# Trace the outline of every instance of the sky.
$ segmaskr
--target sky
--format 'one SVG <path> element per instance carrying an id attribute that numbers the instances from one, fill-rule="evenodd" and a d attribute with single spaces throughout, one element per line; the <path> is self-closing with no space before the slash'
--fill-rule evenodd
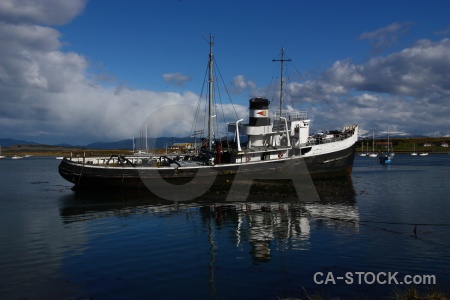
<path id="1" fill-rule="evenodd" d="M 204 120 L 194 121 L 196 116 L 203 116 L 205 109 L 199 102 L 207 94 L 206 75 L 209 50 L 209 36 L 213 34 L 214 82 L 225 87 L 224 91 L 215 90 L 216 119 L 226 123 L 248 118 L 248 100 L 253 97 L 267 97 L 271 102 L 270 111 L 274 112 L 278 106 L 277 82 L 280 78 L 280 63 L 272 60 L 281 58 L 281 48 L 285 48 L 285 68 L 284 101 L 286 109 L 306 110 L 311 121 L 311 130 L 331 130 L 357 123 L 363 133 L 385 136 L 388 130 L 393 135 L 450 136 L 450 1 L 392 1 L 214 0 L 39 0 L 0 0 L 0 138 L 14 138 L 40 143 L 82 145 L 98 141 L 115 141 L 140 136 L 146 127 L 152 135 L 185 137 L 205 124 Z M 217 128 L 217 136 L 227 130 Z"/>

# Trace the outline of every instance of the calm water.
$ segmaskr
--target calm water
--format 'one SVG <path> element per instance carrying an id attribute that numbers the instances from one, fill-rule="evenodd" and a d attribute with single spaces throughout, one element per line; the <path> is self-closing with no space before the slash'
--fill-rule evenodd
<path id="1" fill-rule="evenodd" d="M 376 159 L 356 157 L 351 181 L 346 182 L 350 188 L 346 190 L 329 188 L 320 201 L 307 203 L 290 199 L 278 199 L 237 203 L 205 199 L 190 203 L 173 203 L 138 194 L 75 194 L 57 172 L 58 161 L 53 158 L 0 159 L 0 299 L 62 299 L 66 298 L 119 299 L 278 299 L 318 294 L 344 298 L 378 298 L 391 295 L 396 285 L 357 283 L 357 274 L 353 284 L 349 285 L 342 280 L 320 284 L 314 283 L 314 273 L 319 272 L 342 276 L 347 272 L 397 272 L 399 281 L 406 275 L 436 275 L 438 289 L 446 291 L 450 285 L 450 155 L 431 155 L 427 157 L 412 157 L 408 155 L 397 155 L 390 166 L 380 165 Z M 418 224 L 414 236 L 414 224 Z"/>

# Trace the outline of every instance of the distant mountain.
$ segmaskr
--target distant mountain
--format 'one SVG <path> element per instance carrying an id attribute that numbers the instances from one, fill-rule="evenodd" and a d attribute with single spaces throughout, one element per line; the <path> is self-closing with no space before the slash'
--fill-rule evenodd
<path id="1" fill-rule="evenodd" d="M 86 148 L 86 146 L 82 146 L 69 144 L 65 143 L 62 143 L 54 145 L 55 146 L 66 148 L 74 148 L 72 147 L 81 148 Z"/>
<path id="2" fill-rule="evenodd" d="M 394 134 L 389 136 L 390 138 L 394 138 L 394 139 L 398 138 L 403 139 L 407 139 L 426 138 L 431 138 L 430 136 L 422 135 L 401 135 L 397 134 L 397 135 Z M 359 135 L 359 140 L 364 139 L 371 140 L 372 138 L 372 133 L 370 132 L 371 133 L 366 133 L 363 135 Z M 381 134 L 375 134 L 375 139 L 387 139 L 387 134 L 379 135 Z"/>
<path id="3" fill-rule="evenodd" d="M 159 148 L 165 148 L 165 144 L 170 146 L 174 143 L 192 142 L 192 138 L 186 137 L 161 137 L 159 138 L 148 138 L 147 143 L 145 143 L 145 138 L 136 138 L 134 141 L 136 151 L 137 150 L 145 150 L 146 146 L 150 149 Z M 90 149 L 109 150 L 133 150 L 133 139 L 127 139 L 115 142 L 101 142 L 101 141 L 89 144 L 83 147 Z M 196 141 L 199 142 L 199 139 Z"/>
<path id="4" fill-rule="evenodd" d="M 104 142 L 100 141 L 88 144 L 89 145 L 74 145 L 65 143 L 52 145 L 65 148 L 83 148 L 103 150 L 133 150 L 133 139 L 127 139 L 125 140 L 118 141 L 112 142 Z M 192 138 L 186 137 L 181 138 L 179 137 L 161 137 L 156 139 L 152 138 L 148 138 L 147 142 L 147 146 L 149 149 L 160 148 L 164 148 L 166 144 L 170 146 L 174 143 L 192 142 Z M 22 140 L 18 140 L 9 138 L 0 139 L 0 146 L 6 147 L 10 146 L 21 145 L 40 145 L 42 144 Z M 144 150 L 146 146 L 145 139 L 136 138 L 134 141 L 135 145 L 135 149 L 140 150 Z M 197 139 L 197 143 L 201 140 Z"/>
<path id="5" fill-rule="evenodd" d="M 37 145 L 38 143 L 21 140 L 17 140 L 9 138 L 3 138 L 5 139 L 0 139 L 0 145 L 4 147 L 6 147 L 16 145 Z"/>
<path id="6" fill-rule="evenodd" d="M 89 145 L 73 145 L 65 143 L 61 144 L 51 145 L 56 147 L 71 148 L 82 148 L 104 150 L 133 150 L 133 139 L 126 139 L 121 141 L 109 142 L 104 142 L 100 141 L 88 144 Z M 163 149 L 166 145 L 170 146 L 174 143 L 192 143 L 193 139 L 189 137 L 161 137 L 159 138 L 148 138 L 147 143 L 148 149 Z M 23 140 L 19 140 L 8 138 L 0 138 L 0 146 L 5 147 L 20 145 L 41 145 L 43 144 Z M 134 142 L 136 150 L 145 150 L 146 147 L 145 138 L 135 138 Z M 393 139 L 397 138 L 406 139 L 431 138 L 428 136 L 422 136 L 418 135 L 412 136 L 397 136 L 393 135 L 389 137 Z M 359 140 L 371 140 L 372 136 L 371 135 L 359 136 Z M 387 136 L 376 136 L 376 140 L 383 139 L 387 139 Z M 244 135 L 241 139 L 241 143 L 245 143 L 247 139 Z M 197 144 L 200 144 L 200 138 L 197 138 Z"/>
<path id="7" fill-rule="evenodd" d="M 133 149 L 133 143 L 131 139 L 126 139 L 128 140 L 123 140 L 115 142 L 102 142 L 102 141 L 91 143 L 83 147 L 91 149 L 108 150 L 112 150 L 116 149 L 118 150 L 129 149 Z"/>

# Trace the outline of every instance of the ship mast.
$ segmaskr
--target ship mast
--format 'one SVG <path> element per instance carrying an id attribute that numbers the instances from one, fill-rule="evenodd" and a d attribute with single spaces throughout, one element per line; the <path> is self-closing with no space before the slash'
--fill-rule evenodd
<path id="1" fill-rule="evenodd" d="M 209 137 L 208 148 L 210 150 L 212 150 L 212 140 L 213 124 L 212 120 L 213 116 L 213 60 L 212 47 L 214 43 L 212 34 L 210 34 L 210 38 L 209 43 L 210 47 L 209 60 L 209 108 L 208 129 L 208 139 Z"/>
<path id="2" fill-rule="evenodd" d="M 284 59 L 284 47 L 282 47 L 281 52 L 281 59 L 278 60 L 274 59 L 273 58 L 273 62 L 277 62 L 277 61 L 281 62 L 281 77 L 280 96 L 280 118 L 282 113 L 283 99 L 283 94 L 284 76 L 283 78 L 284 72 L 284 62 L 287 61 L 291 61 L 291 59 Z"/>

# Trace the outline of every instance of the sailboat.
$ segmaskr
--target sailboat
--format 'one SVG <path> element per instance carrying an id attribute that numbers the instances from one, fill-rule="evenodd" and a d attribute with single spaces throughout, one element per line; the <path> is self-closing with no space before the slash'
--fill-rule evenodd
<path id="1" fill-rule="evenodd" d="M 375 158 L 379 156 L 374 152 L 374 131 L 373 129 L 373 133 L 372 148 L 372 154 L 371 152 L 368 156 L 371 158 Z"/>
<path id="2" fill-rule="evenodd" d="M 417 156 L 417 153 L 415 151 L 415 142 L 413 145 L 413 152 L 409 155 L 416 156 Z"/>
<path id="3" fill-rule="evenodd" d="M 367 156 L 367 153 L 364 152 L 364 141 L 362 141 L 361 146 L 362 144 L 361 154 L 360 152 L 359 156 L 363 157 Z"/>
<path id="4" fill-rule="evenodd" d="M 213 38 L 210 34 L 208 63 L 209 75 L 209 117 L 206 141 L 198 153 L 187 153 L 183 155 L 155 155 L 151 157 L 141 157 L 133 155 L 114 155 L 107 157 L 89 157 L 85 155 L 81 157 L 64 157 L 59 166 L 59 172 L 62 177 L 74 184 L 74 189 L 110 188 L 135 188 L 146 187 L 159 196 L 160 190 L 154 191 L 160 184 L 165 192 L 177 186 L 193 184 L 197 190 L 196 182 L 217 182 L 221 179 L 225 180 L 240 178 L 271 177 L 283 178 L 282 167 L 294 167 L 298 178 L 303 178 L 300 172 L 304 165 L 310 179 L 348 176 L 352 170 L 358 134 L 358 125 L 346 125 L 342 129 L 320 134 L 310 134 L 310 121 L 306 111 L 283 110 L 283 71 L 284 63 L 289 60 L 284 58 L 284 48 L 281 49 L 281 60 L 273 60 L 281 63 L 280 110 L 270 117 L 269 105 L 271 101 L 263 97 L 256 97 L 249 100 L 249 115 L 248 122 L 244 124 L 242 118 L 226 125 L 228 132 L 234 134 L 234 142 L 224 142 L 213 138 L 213 102 Z M 241 136 L 248 138 L 246 143 L 241 142 Z"/>
<path id="5" fill-rule="evenodd" d="M 4 159 L 6 157 L 4 156 L 1 155 L 1 149 L 2 151 L 1 146 L 0 144 L 0 159 Z"/>

